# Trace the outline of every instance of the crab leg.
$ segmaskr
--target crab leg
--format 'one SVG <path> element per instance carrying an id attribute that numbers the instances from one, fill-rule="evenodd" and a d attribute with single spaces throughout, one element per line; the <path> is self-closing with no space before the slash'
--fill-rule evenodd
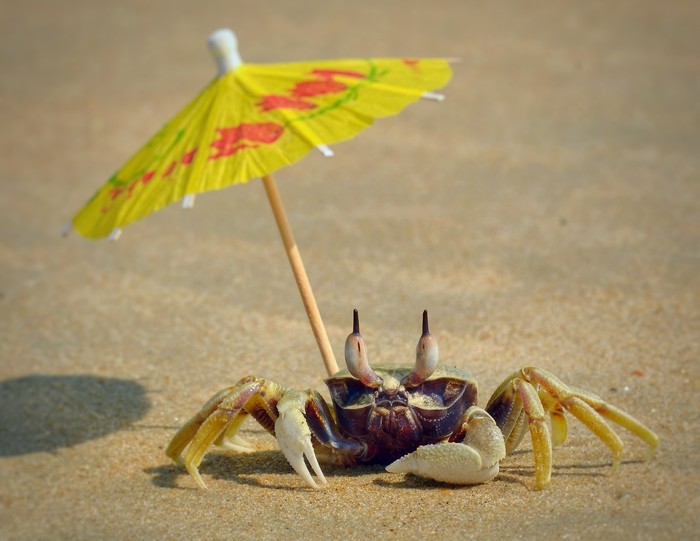
<path id="1" fill-rule="evenodd" d="M 216 410 L 222 401 L 241 384 L 248 380 L 242 380 L 239 384 L 222 390 L 217 393 L 189 420 L 181 427 L 172 439 L 166 450 L 165 454 L 174 461 L 179 463 L 181 453 L 192 440 L 194 436 L 204 422 L 212 412 Z"/>
<path id="2" fill-rule="evenodd" d="M 353 438 L 343 435 L 340 431 L 327 404 L 321 395 L 316 390 L 309 390 L 305 408 L 305 417 L 311 431 L 320 444 L 316 450 L 324 463 L 330 463 L 338 465 L 351 466 L 355 464 L 367 455 L 368 449 L 367 445 Z"/>
<path id="3" fill-rule="evenodd" d="M 566 440 L 568 433 L 568 424 L 564 412 L 563 406 L 541 388 L 538 393 L 539 398 L 546 412 L 550 415 L 551 429 L 552 447 L 563 444 Z"/>
<path id="4" fill-rule="evenodd" d="M 230 423 L 234 420 L 250 397 L 256 393 L 264 383 L 260 381 L 253 381 L 247 383 L 231 392 L 217 407 L 200 426 L 193 438 L 183 461 L 185 466 L 202 490 L 207 488 L 198 470 L 199 464 L 210 446 L 227 428 Z"/>
<path id="5" fill-rule="evenodd" d="M 466 411 L 460 433 L 465 434 L 462 442 L 453 441 L 421 446 L 415 451 L 395 461 L 386 468 L 390 473 L 409 473 L 443 482 L 466 485 L 484 483 L 494 478 L 498 473 L 500 460 L 505 457 L 505 446 L 501 432 L 491 416 L 480 408 L 473 406 Z"/>
<path id="6" fill-rule="evenodd" d="M 537 430 L 537 435 L 533 434 L 533 419 L 544 427 L 545 410 L 550 415 L 552 427 L 552 443 L 556 445 L 565 441 L 567 432 L 567 424 L 563 414 L 565 409 L 589 428 L 613 452 L 613 471 L 617 468 L 621 460 L 624 444 L 618 436 L 604 420 L 608 419 L 629 430 L 649 445 L 652 455 L 658 442 L 659 437 L 627 413 L 607 403 L 593 394 L 564 384 L 559 378 L 544 370 L 531 367 L 526 367 L 514 373 L 499 386 L 492 396 L 486 408 L 503 432 L 507 442 L 508 453 L 520 442 L 520 436 L 515 428 L 524 411 L 529 422 L 535 456 L 536 478 L 536 488 L 543 488 L 549 481 L 549 474 L 544 472 L 544 457 L 540 455 L 550 448 L 550 443 L 546 442 L 542 431 Z M 532 385 L 536 385 L 539 390 L 535 391 Z"/>
<path id="7" fill-rule="evenodd" d="M 602 441 L 613 451 L 613 469 L 616 469 L 620 461 L 624 445 L 617 434 L 607 425 L 602 417 L 587 403 L 557 377 L 543 370 L 529 367 L 521 370 L 522 374 L 530 381 L 541 386 L 542 390 L 551 397 L 584 424 Z"/>
<path id="8" fill-rule="evenodd" d="M 254 450 L 250 443 L 237 434 L 244 421 L 245 421 L 249 414 L 244 410 L 237 414 L 228 426 L 215 441 L 214 444 L 215 445 L 238 452 L 248 453 Z"/>
<path id="9" fill-rule="evenodd" d="M 516 392 L 516 387 L 512 384 L 513 378 L 512 376 L 498 388 L 487 405 L 486 410 L 493 418 L 501 430 L 506 443 L 506 451 L 509 455 L 516 448 L 524 436 L 525 430 L 525 416 L 522 410 L 522 402 L 520 394 Z"/>
<path id="10" fill-rule="evenodd" d="M 592 393 L 572 387 L 568 387 L 571 391 L 594 409 L 598 413 L 603 417 L 619 425 L 628 430 L 644 441 L 649 447 L 649 454 L 648 459 L 651 459 L 655 453 L 658 442 L 658 436 L 639 421 L 622 410 L 606 402 L 602 399 Z"/>
<path id="11" fill-rule="evenodd" d="M 551 477 L 552 455 L 552 443 L 546 422 L 545 411 L 534 387 L 526 381 L 517 379 L 512 382 L 521 397 L 523 410 L 527 418 L 532 442 L 535 467 L 535 485 L 536 489 L 542 489 L 549 485 Z"/>
<path id="12" fill-rule="evenodd" d="M 614 453 L 613 470 L 619 465 L 624 444 L 602 418 L 606 418 L 630 431 L 649 445 L 651 457 L 654 453 L 658 442 L 658 436 L 637 420 L 625 412 L 606 402 L 594 394 L 575 388 L 569 387 L 555 376 L 544 370 L 530 367 L 522 369 L 522 373 L 531 381 L 538 384 L 567 410 L 590 428 Z"/>
<path id="13" fill-rule="evenodd" d="M 517 377 L 516 373 L 499 386 L 489 402 L 486 409 L 493 417 L 496 423 L 500 428 L 506 441 L 506 448 L 508 455 L 515 449 L 522 439 L 528 428 L 531 435 L 535 467 L 535 489 L 543 489 L 550 483 L 552 458 L 552 442 L 546 422 L 546 413 L 537 391 L 525 378 Z M 557 425 L 557 442 L 562 437 L 561 428 Z M 554 406 L 548 402 L 548 409 L 554 411 Z"/>

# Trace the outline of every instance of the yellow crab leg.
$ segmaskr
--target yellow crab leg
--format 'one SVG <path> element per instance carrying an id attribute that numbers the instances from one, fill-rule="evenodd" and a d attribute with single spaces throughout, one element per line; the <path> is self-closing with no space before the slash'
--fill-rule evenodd
<path id="1" fill-rule="evenodd" d="M 513 382 L 522 400 L 522 406 L 527 418 L 532 442 L 535 468 L 535 488 L 539 490 L 544 488 L 550 484 L 552 460 L 552 444 L 546 421 L 545 411 L 535 388 L 525 380 L 517 378 Z"/>
<path id="2" fill-rule="evenodd" d="M 189 444 L 196 433 L 204 422 L 219 405 L 237 386 L 233 386 L 222 390 L 215 394 L 200 410 L 200 411 L 184 424 L 173 437 L 165 452 L 167 456 L 177 463 L 180 462 L 180 456 L 185 447 Z"/>
<path id="3" fill-rule="evenodd" d="M 566 440 L 568 433 L 568 424 L 564 412 L 564 407 L 559 403 L 545 391 L 540 388 L 538 395 L 543 406 L 550 416 L 552 445 L 557 446 L 563 444 Z"/>
<path id="4" fill-rule="evenodd" d="M 571 393 L 583 400 L 602 416 L 630 431 L 649 445 L 649 451 L 648 460 L 654 456 L 659 440 L 658 436 L 652 431 L 636 419 L 622 410 L 606 402 L 602 399 L 594 394 L 574 387 L 570 387 Z"/>
<path id="5" fill-rule="evenodd" d="M 245 410 L 239 412 L 215 441 L 214 445 L 240 452 L 248 453 L 254 450 L 250 443 L 238 435 L 238 431 L 249 415 Z"/>
<path id="6" fill-rule="evenodd" d="M 213 443 L 235 418 L 251 396 L 257 392 L 264 383 L 261 381 L 251 381 L 236 389 L 232 392 L 221 402 L 217 408 L 204 422 L 194 436 L 183 461 L 185 467 L 201 488 L 206 490 L 206 486 L 199 473 L 198 467 L 208 448 Z"/>
<path id="7" fill-rule="evenodd" d="M 610 448 L 613 453 L 613 459 L 612 470 L 616 471 L 621 461 L 624 445 L 622 441 L 616 433 L 607 425 L 602 417 L 588 404 L 578 397 L 572 396 L 564 402 L 564 407 L 583 423 L 606 445 Z"/>
<path id="8" fill-rule="evenodd" d="M 590 405 L 583 399 L 571 392 L 569 388 L 556 377 L 541 369 L 525 368 L 521 371 L 529 380 L 537 383 L 568 411 L 584 424 L 606 445 L 613 451 L 613 471 L 615 471 L 620 463 L 624 445 L 619 437 L 605 422 L 602 416 Z"/>

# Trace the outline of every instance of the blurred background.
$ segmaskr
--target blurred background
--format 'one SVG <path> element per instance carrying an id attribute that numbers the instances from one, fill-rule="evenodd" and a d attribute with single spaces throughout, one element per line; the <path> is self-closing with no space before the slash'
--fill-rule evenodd
<path id="1" fill-rule="evenodd" d="M 342 527 L 350 536 L 396 529 L 409 539 L 438 522 L 447 533 L 463 532 L 465 521 L 480 526 L 474 535 L 485 539 L 516 530 L 526 539 L 543 530 L 555 537 L 581 531 L 597 537 L 650 538 L 673 530 L 680 539 L 699 525 L 689 502 L 698 504 L 698 414 L 700 170 L 700 69 L 697 45 L 700 11 L 696 2 L 481 2 L 205 1 L 103 2 L 32 0 L 0 3 L 0 354 L 0 531 L 7 539 L 197 536 L 203 516 L 216 533 L 265 538 L 265 530 L 320 536 Z M 217 456 L 203 470 L 212 489 L 206 497 L 192 490 L 192 481 L 168 465 L 162 451 L 175 429 L 215 391 L 251 373 L 294 387 L 323 389 L 324 370 L 262 187 L 257 181 L 200 196 L 191 212 L 173 205 L 127 228 L 118 243 L 60 236 L 61 227 L 137 149 L 216 75 L 205 38 L 220 26 L 236 30 L 243 60 L 256 63 L 380 56 L 458 58 L 444 103 L 420 102 L 338 146 L 332 159 L 312 154 L 275 175 L 339 364 L 353 309 L 358 307 L 371 362 L 412 362 L 423 309 L 428 308 L 443 362 L 470 369 L 480 382 L 482 404 L 500 381 L 521 365 L 536 364 L 627 409 L 662 435 L 658 459 L 646 465 L 642 445 L 625 433 L 631 459 L 615 477 L 606 476 L 610 455 L 592 434 L 572 422 L 571 440 L 558 453 L 551 492 L 531 494 L 531 453 L 516 456 L 497 483 L 457 492 L 409 479 L 403 484 L 379 469 L 333 474 L 331 492 L 309 494 L 287 467 L 273 440 L 251 422 L 245 435 L 263 450 L 259 459 Z M 276 522 L 265 525 L 239 514 L 249 506 Z"/>

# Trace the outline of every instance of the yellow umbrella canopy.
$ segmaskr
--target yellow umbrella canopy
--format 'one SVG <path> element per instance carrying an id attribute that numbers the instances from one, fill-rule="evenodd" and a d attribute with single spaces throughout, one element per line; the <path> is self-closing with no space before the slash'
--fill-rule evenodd
<path id="1" fill-rule="evenodd" d="M 409 104 L 423 97 L 440 100 L 443 96 L 431 92 L 449 82 L 451 71 L 447 60 L 414 58 L 327 60 L 278 64 L 250 64 L 241 62 L 235 36 L 230 30 L 219 30 L 210 36 L 209 45 L 218 65 L 219 75 L 211 82 L 98 190 L 72 220 L 72 227 L 86 237 L 97 238 L 108 236 L 115 240 L 123 227 L 175 201 L 182 200 L 191 204 L 194 194 L 222 188 L 258 177 L 263 178 L 303 299 L 305 294 L 290 249 L 298 255 L 271 172 L 295 162 L 315 148 L 327 155 L 333 155 L 328 145 L 348 139 L 373 123 L 373 119 L 396 114 Z M 338 370 L 330 351 L 331 360 L 325 360 L 329 374 Z M 314 324 L 308 301 L 304 299 L 313 328 Z M 299 257 L 300 272 L 306 276 Z"/>

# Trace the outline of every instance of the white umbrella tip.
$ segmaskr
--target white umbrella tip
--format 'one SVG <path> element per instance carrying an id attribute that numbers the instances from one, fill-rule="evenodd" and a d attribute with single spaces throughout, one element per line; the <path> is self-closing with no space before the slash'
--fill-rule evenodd
<path id="1" fill-rule="evenodd" d="M 194 207 L 196 194 L 188 194 L 183 198 L 182 203 L 182 208 L 185 209 L 190 209 Z"/>
<path id="2" fill-rule="evenodd" d="M 220 29 L 211 33 L 207 42 L 210 51 L 216 61 L 220 76 L 239 67 L 243 63 L 238 52 L 238 41 L 233 31 L 229 29 Z"/>
<path id="3" fill-rule="evenodd" d="M 122 233 L 122 229 L 120 228 L 116 228 L 114 229 L 113 229 L 108 238 L 109 242 L 115 242 L 118 240 Z"/>
<path id="4" fill-rule="evenodd" d="M 208 43 L 210 46 L 214 46 L 222 44 L 237 48 L 237 39 L 235 33 L 231 29 L 224 28 L 213 31 L 208 38 Z"/>
<path id="5" fill-rule="evenodd" d="M 318 150 L 326 157 L 333 157 L 334 153 L 332 149 L 326 145 L 320 144 L 322 145 L 316 145 L 317 150 Z"/>
<path id="6" fill-rule="evenodd" d="M 422 98 L 428 100 L 437 101 L 439 102 L 444 101 L 445 97 L 443 94 L 432 92 L 425 92 L 422 94 Z"/>

